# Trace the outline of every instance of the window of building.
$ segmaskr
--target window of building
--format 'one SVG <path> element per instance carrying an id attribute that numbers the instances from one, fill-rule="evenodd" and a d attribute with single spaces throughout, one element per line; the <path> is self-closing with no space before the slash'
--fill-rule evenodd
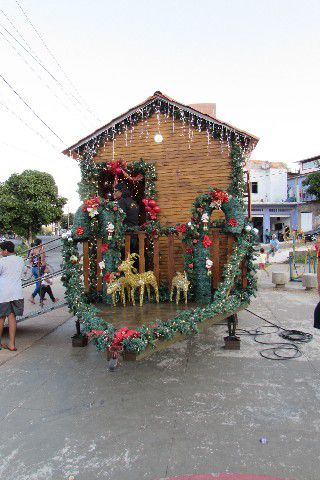
<path id="1" fill-rule="evenodd" d="M 308 162 L 303 162 L 302 165 L 302 170 L 306 170 L 318 167 L 319 162 L 317 161 L 306 161 Z"/>
<path id="2" fill-rule="evenodd" d="M 251 185 L 251 189 L 252 193 L 256 193 L 254 194 L 258 193 L 258 182 L 252 182 Z"/>

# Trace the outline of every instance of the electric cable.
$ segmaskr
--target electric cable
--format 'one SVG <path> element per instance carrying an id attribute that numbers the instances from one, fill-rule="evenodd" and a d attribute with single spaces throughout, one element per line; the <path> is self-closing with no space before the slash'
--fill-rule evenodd
<path id="1" fill-rule="evenodd" d="M 20 42 L 6 27 L 1 24 L 0 25 L 7 33 L 11 37 L 15 40 L 15 42 L 19 44 L 22 49 L 29 54 L 38 65 L 44 70 L 61 89 L 67 97 L 71 97 L 74 98 L 74 96 L 69 92 L 66 89 L 60 81 L 49 71 L 47 67 Z M 81 110 L 73 101 L 72 103 L 70 99 L 69 100 L 73 106 L 77 108 L 79 113 L 83 114 L 83 110 Z"/>
<path id="2" fill-rule="evenodd" d="M 0 105 L 8 111 L 23 124 L 37 135 L 53 149 L 55 153 L 57 153 L 58 147 L 57 147 L 54 145 L 42 135 L 42 134 L 32 127 L 27 123 L 15 112 L 8 107 L 7 105 L 0 101 Z"/>
<path id="3" fill-rule="evenodd" d="M 0 34 L 9 45 L 21 59 L 28 67 L 34 74 L 44 85 L 61 104 L 64 108 L 66 110 L 70 113 L 70 110 L 68 106 L 63 100 L 51 87 L 38 73 L 33 67 L 29 61 L 23 56 L 9 39 L 0 31 Z M 82 122 L 81 117 L 79 117 L 77 112 L 76 116 L 77 120 L 83 125 L 81 126 L 87 127 L 87 125 L 86 125 Z"/>
<path id="4" fill-rule="evenodd" d="M 35 57 L 39 60 L 39 59 L 36 55 L 32 49 L 30 45 L 11 20 L 9 16 L 7 15 L 3 9 L 0 9 L 0 11 L 4 16 L 10 24 L 17 34 L 25 44 L 30 51 L 31 52 L 32 52 Z"/>
<path id="5" fill-rule="evenodd" d="M 60 140 L 61 143 L 65 143 L 64 142 L 59 135 L 55 133 L 53 129 L 47 125 L 47 124 L 33 109 L 21 96 L 10 84 L 3 76 L 3 75 L 0 74 L 0 76 L 2 79 L 6 84 L 15 94 L 24 104 L 33 114 L 33 115 L 37 117 L 48 130 Z"/>
<path id="6" fill-rule="evenodd" d="M 254 341 L 262 345 L 270 345 L 270 347 L 262 350 L 258 353 L 263 357 L 270 360 L 288 360 L 301 357 L 303 353 L 296 343 L 309 343 L 313 338 L 312 334 L 297 330 L 288 330 L 266 319 L 246 308 L 245 310 L 260 319 L 269 324 L 252 330 L 241 329 L 237 329 L 237 333 L 240 335 L 246 334 L 254 337 Z M 267 342 L 258 340 L 258 337 L 271 334 L 274 333 L 278 333 L 278 335 L 289 342 Z M 262 331 L 263 327 L 268 329 L 272 328 L 276 330 L 270 331 Z"/>
<path id="7" fill-rule="evenodd" d="M 78 98 L 71 94 L 77 103 L 87 110 L 88 113 L 98 121 L 101 122 L 101 121 L 84 101 L 79 93 L 79 92 L 73 83 L 60 64 L 55 56 L 49 48 L 44 39 L 35 26 L 25 11 L 17 0 L 16 3 L 29 24 L 32 28 L 39 39 L 49 54 L 56 64 L 67 80 L 70 84 L 73 89 L 77 94 L 79 98 L 83 101 L 81 103 Z"/>

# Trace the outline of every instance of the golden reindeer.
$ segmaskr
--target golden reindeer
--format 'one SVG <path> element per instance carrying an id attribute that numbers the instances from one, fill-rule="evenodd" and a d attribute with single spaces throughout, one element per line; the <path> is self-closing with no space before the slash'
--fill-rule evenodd
<path id="1" fill-rule="evenodd" d="M 129 301 L 130 301 L 130 297 L 131 291 L 130 286 L 129 286 L 125 277 L 117 278 L 112 272 L 111 280 L 109 284 L 107 286 L 107 293 L 111 295 L 112 299 L 112 302 L 113 306 L 116 306 L 116 296 L 118 291 L 120 295 L 120 299 L 122 302 L 123 306 L 126 306 L 126 296 L 125 291 L 127 288 L 127 293 Z"/>
<path id="2" fill-rule="evenodd" d="M 135 305 L 135 299 L 134 297 L 136 288 L 140 288 L 140 306 L 144 305 L 143 304 L 144 292 L 146 286 L 147 290 L 148 298 L 150 301 L 150 286 L 152 286 L 155 292 L 156 298 L 156 302 L 159 303 L 159 295 L 157 282 L 154 273 L 150 271 L 139 274 L 133 266 L 135 259 L 139 257 L 139 255 L 135 253 L 128 255 L 127 259 L 125 260 L 119 265 L 118 269 L 120 272 L 124 272 L 125 276 L 124 279 L 126 283 L 131 289 L 131 296 L 132 304 Z"/>
<path id="3" fill-rule="evenodd" d="M 176 289 L 176 304 L 178 304 L 180 299 L 180 290 L 183 290 L 184 294 L 185 302 L 186 305 L 187 303 L 187 298 L 188 290 L 190 283 L 190 282 L 187 277 L 186 272 L 182 273 L 181 272 L 177 272 L 177 273 L 172 280 L 172 282 L 170 294 L 170 302 L 172 302 L 173 295 L 174 291 L 174 286 Z"/>

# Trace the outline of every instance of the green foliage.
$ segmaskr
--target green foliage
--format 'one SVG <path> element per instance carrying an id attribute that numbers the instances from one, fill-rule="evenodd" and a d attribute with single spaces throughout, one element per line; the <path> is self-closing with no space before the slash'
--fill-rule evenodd
<path id="1" fill-rule="evenodd" d="M 308 186 L 307 191 L 306 189 L 307 194 L 312 195 L 313 195 L 318 199 L 316 200 L 320 200 L 320 171 L 316 171 L 318 172 L 311 173 L 307 176 L 306 180 L 303 181 L 303 185 Z"/>
<path id="2" fill-rule="evenodd" d="M 3 230 L 9 230 L 25 238 L 30 238 L 39 232 L 42 226 L 58 220 L 62 217 L 63 212 L 62 208 L 66 202 L 66 199 L 58 195 L 58 189 L 52 176 L 48 173 L 31 170 L 26 170 L 20 174 L 12 174 L 9 179 L 0 186 L 0 205 L 1 217 L 0 228 Z"/>

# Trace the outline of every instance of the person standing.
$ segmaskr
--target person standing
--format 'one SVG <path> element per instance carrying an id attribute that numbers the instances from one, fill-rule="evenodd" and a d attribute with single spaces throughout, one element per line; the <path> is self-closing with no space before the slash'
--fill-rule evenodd
<path id="1" fill-rule="evenodd" d="M 114 188 L 114 198 L 118 203 L 120 207 L 124 212 L 126 216 L 124 220 L 125 225 L 130 228 L 139 227 L 139 207 L 135 201 L 131 196 L 129 191 L 125 184 L 117 184 Z M 130 248 L 131 252 L 135 252 L 137 248 L 138 243 L 137 234 L 131 234 Z"/>
<path id="2" fill-rule="evenodd" d="M 45 255 L 45 251 L 41 239 L 37 238 L 34 243 L 34 246 L 31 251 L 29 257 L 31 268 L 32 274 L 35 280 L 36 280 L 43 275 L 46 265 Z M 34 299 L 38 293 L 41 299 L 40 291 L 41 287 L 41 281 L 37 281 L 36 284 L 35 289 L 31 296 L 29 300 L 32 304 L 36 304 L 35 303 Z"/>
<path id="3" fill-rule="evenodd" d="M 0 342 L 1 348 L 6 348 L 11 351 L 16 351 L 15 341 L 16 333 L 16 316 L 23 316 L 24 304 L 21 279 L 24 267 L 24 262 L 22 258 L 15 255 L 13 242 L 9 241 L 0 242 L 0 252 L 2 257 L 0 260 Z M 5 319 L 8 318 L 9 334 L 9 344 L 1 344 Z"/>
<path id="4" fill-rule="evenodd" d="M 275 253 L 279 250 L 280 244 L 277 238 L 277 235 L 275 234 L 273 234 L 270 243 L 270 252 L 274 258 Z"/>
<path id="5" fill-rule="evenodd" d="M 315 246 L 314 245 L 315 248 L 317 260 L 316 265 L 317 263 L 317 272 L 318 292 L 320 297 L 320 235 L 318 235 L 316 239 Z M 314 312 L 314 328 L 320 329 L 320 302 L 318 302 Z"/>
<path id="6" fill-rule="evenodd" d="M 268 229 L 266 229 L 265 232 L 265 237 L 267 245 L 269 242 L 270 244 L 270 233 Z"/>

